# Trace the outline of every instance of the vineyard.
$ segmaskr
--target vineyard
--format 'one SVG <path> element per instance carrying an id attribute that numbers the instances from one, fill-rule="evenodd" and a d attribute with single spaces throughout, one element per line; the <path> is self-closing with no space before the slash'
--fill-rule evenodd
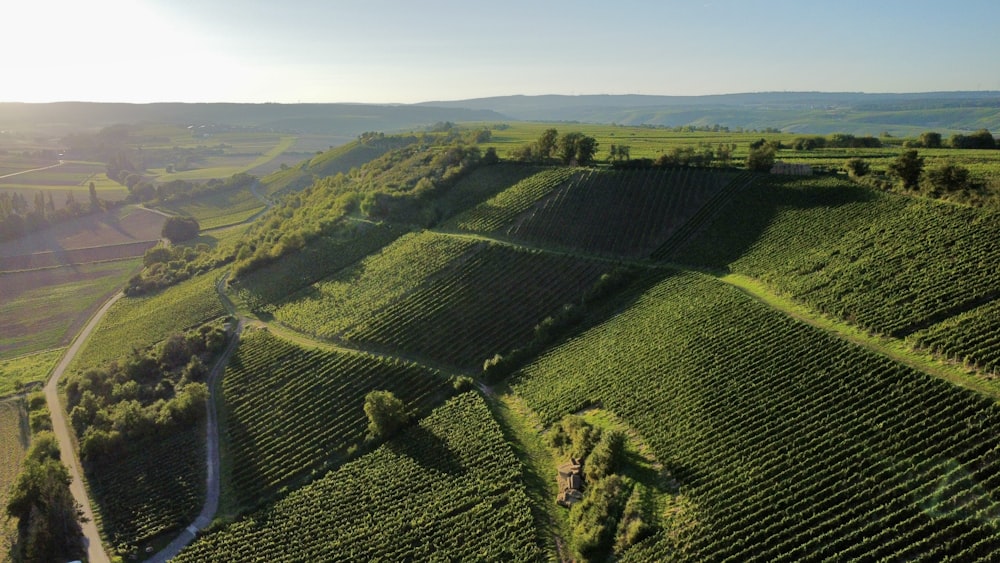
<path id="1" fill-rule="evenodd" d="M 949 556 L 984 557 L 1000 548 L 996 527 L 1000 489 L 1000 442 L 994 430 L 1000 422 L 1000 408 L 991 400 L 900 365 L 777 313 L 734 288 L 699 274 L 675 274 L 638 296 L 631 308 L 543 355 L 516 376 L 514 387 L 548 424 L 587 404 L 600 403 L 637 429 L 690 496 L 700 523 L 684 544 L 661 532 L 625 555 L 634 560 L 665 559 L 759 561 L 818 559 L 902 560 L 917 557 L 941 561 Z"/>
<path id="2" fill-rule="evenodd" d="M 222 385 L 222 393 L 226 404 L 230 467 L 228 479 L 239 504 L 252 506 L 292 480 L 345 459 L 362 443 L 368 423 L 363 408 L 365 394 L 373 390 L 390 390 L 414 412 L 427 413 L 452 390 L 448 380 L 439 373 L 419 365 L 398 360 L 386 360 L 363 354 L 302 347 L 258 329 L 245 334 L 225 373 Z"/>
<path id="3" fill-rule="evenodd" d="M 215 290 L 216 276 L 210 272 L 183 282 L 153 295 L 137 297 L 123 297 L 109 311 L 72 364 L 73 369 L 80 370 L 90 367 L 101 366 L 111 361 L 127 357 L 133 350 L 147 347 L 169 336 L 205 321 L 226 314 Z"/>
<path id="4" fill-rule="evenodd" d="M 448 226 L 475 232 L 492 232 L 500 229 L 523 212 L 531 208 L 536 202 L 552 192 L 561 184 L 570 180 L 577 172 L 570 168 L 549 168 L 541 171 L 520 181 L 481 204 L 457 216 L 446 224 Z"/>
<path id="5" fill-rule="evenodd" d="M 359 224 L 353 236 L 346 238 L 322 236 L 310 242 L 308 246 L 283 258 L 280 262 L 266 265 L 258 269 L 242 275 L 237 279 L 230 281 L 230 292 L 241 305 L 254 312 L 272 312 L 275 304 L 296 291 L 327 277 L 388 245 L 406 231 L 388 224 L 371 225 Z"/>
<path id="6" fill-rule="evenodd" d="M 251 514 L 219 531 L 205 535 L 181 553 L 175 562 L 340 560 L 345 561 L 458 560 L 538 560 L 541 556 L 536 545 L 529 501 L 522 484 L 520 466 L 480 397 L 468 392 L 449 401 L 416 425 L 380 448 L 295 491 L 272 506 Z"/>
<path id="7" fill-rule="evenodd" d="M 994 375 L 1000 374 L 1000 298 L 911 335 L 910 340 L 914 346 L 931 351 L 953 361 L 963 363 Z"/>
<path id="8" fill-rule="evenodd" d="M 557 314 L 565 304 L 576 304 L 610 267 L 605 263 L 493 244 L 483 243 L 457 257 L 438 275 L 425 280 L 415 289 L 344 331 L 342 336 L 345 341 L 401 351 L 450 365 L 471 369 L 480 367 L 486 359 L 524 344 L 532 338 L 536 326 L 547 317 Z"/>
<path id="9" fill-rule="evenodd" d="M 737 178 L 738 173 L 689 168 L 673 169 L 654 168 L 635 170 L 590 170 L 582 172 L 512 220 L 500 230 L 505 235 L 515 239 L 579 250 L 587 253 L 635 258 L 645 257 L 664 243 L 706 204 Z"/>
<path id="10" fill-rule="evenodd" d="M 165 203 L 157 206 L 173 214 L 192 216 L 199 222 L 201 229 L 211 229 L 239 223 L 244 221 L 255 214 L 265 209 L 264 204 L 254 196 L 248 188 L 239 188 L 210 193 L 187 201 Z"/>
<path id="11" fill-rule="evenodd" d="M 738 195 L 704 236 L 681 251 L 678 256 L 681 261 L 733 271 L 761 279 L 822 312 L 853 322 L 872 332 L 902 337 L 929 329 L 914 341 L 947 356 L 986 366 L 996 366 L 996 344 L 968 342 L 967 326 L 983 339 L 999 328 L 995 300 L 1000 297 L 1000 271 L 990 265 L 1000 262 L 1000 248 L 995 243 L 1000 235 L 1000 215 L 994 212 L 870 191 L 843 180 L 829 177 L 806 180 L 771 180 L 759 182 L 754 188 Z M 934 325 L 961 314 L 962 324 L 950 323 L 936 329 Z"/>
<path id="12" fill-rule="evenodd" d="M 65 348 L 57 348 L 0 361 L 0 397 L 14 393 L 18 384 L 23 385 L 36 382 L 43 382 L 48 376 L 65 351 Z"/>
<path id="13" fill-rule="evenodd" d="M 86 465 L 88 482 L 103 533 L 109 544 L 122 554 L 141 552 L 144 547 L 159 536 L 175 533 L 189 524 L 200 511 L 205 492 L 204 426 L 199 424 L 180 432 L 173 432 L 158 439 L 144 441 L 141 451 L 130 451 L 116 458 Z"/>

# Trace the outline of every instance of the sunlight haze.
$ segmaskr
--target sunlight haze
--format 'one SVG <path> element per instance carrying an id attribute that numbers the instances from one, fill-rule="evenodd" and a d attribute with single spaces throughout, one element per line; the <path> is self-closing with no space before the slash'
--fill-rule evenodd
<path id="1" fill-rule="evenodd" d="M 746 2 L 706 0 L 695 2 L 525 2 L 475 3 L 448 1 L 416 3 L 391 0 L 323 2 L 312 0 L 227 2 L 220 0 L 101 0 L 85 3 L 63 0 L 41 3 L 17 0 L 4 6 L 5 42 L 16 47 L 0 64 L 5 83 L 0 101 L 213 102 L 345 102 L 406 103 L 517 94 L 633 94 L 692 95 L 763 91 L 837 91 L 904 92 L 956 90 L 1000 90 L 1000 62 L 986 45 L 1000 16 L 1000 2 L 975 1 L 947 4 L 936 2 Z"/>

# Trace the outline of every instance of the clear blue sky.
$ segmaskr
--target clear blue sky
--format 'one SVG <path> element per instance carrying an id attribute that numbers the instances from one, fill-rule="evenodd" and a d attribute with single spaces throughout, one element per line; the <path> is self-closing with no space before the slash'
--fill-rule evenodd
<path id="1" fill-rule="evenodd" d="M 534 0 L 76 0 L 6 0 L 1 8 L 6 48 L 0 66 L 0 101 L 114 101 L 351 102 L 404 103 L 516 94 L 644 94 L 687 95 L 771 91 L 918 92 L 948 90 L 1000 90 L 1000 57 L 996 53 L 996 30 L 1000 20 L 1000 0 L 845 0 L 557 1 Z"/>

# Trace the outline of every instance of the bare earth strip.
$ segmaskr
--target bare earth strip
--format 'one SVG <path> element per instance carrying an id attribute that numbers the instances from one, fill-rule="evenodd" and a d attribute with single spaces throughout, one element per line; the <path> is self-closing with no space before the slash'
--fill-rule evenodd
<path id="1" fill-rule="evenodd" d="M 86 545 L 88 561 L 92 563 L 111 563 L 101 542 L 91 504 L 82 480 L 82 472 L 61 402 L 58 395 L 58 381 L 91 333 L 97 326 L 106 313 L 124 294 L 118 293 L 104 304 L 81 331 L 53 372 L 44 390 L 51 416 L 54 433 L 59 443 L 62 463 L 68 468 L 71 477 L 70 490 L 75 500 L 81 507 L 83 514 L 87 521 L 82 526 Z"/>

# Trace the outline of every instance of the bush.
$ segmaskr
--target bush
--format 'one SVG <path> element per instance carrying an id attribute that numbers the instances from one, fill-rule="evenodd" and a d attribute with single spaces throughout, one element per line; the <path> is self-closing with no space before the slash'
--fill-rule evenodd
<path id="1" fill-rule="evenodd" d="M 197 236 L 200 231 L 200 227 L 196 219 L 192 217 L 187 217 L 175 216 L 167 219 L 162 229 L 161 234 L 163 237 L 169 239 L 172 243 L 176 243 L 192 239 Z"/>
<path id="2" fill-rule="evenodd" d="M 369 421 L 368 430 L 373 437 L 384 439 L 389 437 L 408 422 L 409 416 L 406 412 L 403 402 L 395 396 L 391 391 L 377 390 L 368 393 L 365 398 L 364 409 Z"/>

